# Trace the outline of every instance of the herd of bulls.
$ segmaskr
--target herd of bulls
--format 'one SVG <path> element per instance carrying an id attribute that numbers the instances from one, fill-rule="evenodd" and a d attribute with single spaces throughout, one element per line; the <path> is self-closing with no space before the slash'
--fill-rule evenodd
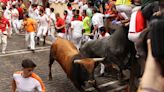
<path id="1" fill-rule="evenodd" d="M 54 61 L 55 60 L 59 63 L 67 75 L 68 78 L 70 78 L 76 88 L 81 91 L 84 91 L 83 86 L 87 85 L 85 84 L 87 83 L 91 85 L 96 88 L 99 92 L 100 91 L 98 87 L 94 78 L 94 70 L 98 64 L 98 63 L 100 63 L 95 61 L 100 61 L 100 62 L 106 64 L 104 65 L 110 64 L 114 64 L 118 66 L 120 71 L 118 76 L 120 79 L 123 75 L 122 71 L 125 69 L 129 69 L 130 71 L 130 77 L 129 82 L 131 91 L 129 92 L 134 92 L 134 81 L 136 77 L 140 76 L 140 67 L 135 56 L 136 54 L 135 48 L 133 43 L 129 41 L 127 36 L 128 34 L 126 27 L 118 26 L 117 26 L 114 33 L 109 37 L 102 39 L 93 40 L 85 43 L 79 50 L 75 47 L 73 43 L 65 39 L 64 39 L 57 37 L 55 41 L 52 45 L 50 50 L 49 69 L 49 78 L 51 81 L 52 77 L 51 68 Z"/>

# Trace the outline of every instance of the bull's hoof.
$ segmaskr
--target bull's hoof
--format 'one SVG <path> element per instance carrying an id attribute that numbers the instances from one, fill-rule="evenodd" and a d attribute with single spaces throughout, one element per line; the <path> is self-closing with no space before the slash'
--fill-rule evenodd
<path id="1" fill-rule="evenodd" d="M 80 88 L 79 91 L 82 92 L 86 92 L 84 88 Z"/>
<path id="2" fill-rule="evenodd" d="M 39 45 L 39 42 L 37 42 L 36 45 Z"/>
<path id="3" fill-rule="evenodd" d="M 35 50 L 31 50 L 33 54 L 34 52 L 35 54 Z"/>
<path id="4" fill-rule="evenodd" d="M 99 75 L 97 76 L 99 77 L 104 77 L 104 73 L 103 73 Z"/>
<path id="5" fill-rule="evenodd" d="M 43 46 L 47 45 L 45 44 L 47 43 L 43 42 Z"/>
<path id="6" fill-rule="evenodd" d="M 117 78 L 118 80 L 122 80 L 125 76 L 122 74 L 118 74 Z"/>

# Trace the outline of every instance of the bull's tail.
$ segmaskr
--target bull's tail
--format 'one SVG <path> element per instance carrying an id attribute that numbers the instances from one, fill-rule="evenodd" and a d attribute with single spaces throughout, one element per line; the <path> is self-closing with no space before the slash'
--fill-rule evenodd
<path id="1" fill-rule="evenodd" d="M 49 61 L 49 80 L 52 80 L 52 76 L 51 69 L 53 63 L 55 59 L 53 55 L 52 48 L 52 46 L 50 50 Z"/>

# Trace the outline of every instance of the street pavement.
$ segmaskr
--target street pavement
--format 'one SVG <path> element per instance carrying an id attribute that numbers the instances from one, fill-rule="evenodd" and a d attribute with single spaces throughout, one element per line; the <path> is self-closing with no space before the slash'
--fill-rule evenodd
<path id="1" fill-rule="evenodd" d="M 47 92 L 77 92 L 77 91 L 72 84 L 68 78 L 67 80 L 67 78 L 61 67 L 56 62 L 54 63 L 52 68 L 53 76 L 53 80 L 51 81 L 48 80 L 48 64 L 49 54 L 49 50 L 46 49 L 44 52 L 44 50 L 39 52 L 33 53 L 29 51 L 26 50 L 27 48 L 24 41 L 25 41 L 24 36 L 25 35 L 14 35 L 12 38 L 8 39 L 8 44 L 6 54 L 7 56 L 5 56 L 5 55 L 0 53 L 0 70 L 1 68 L 0 77 L 0 92 L 11 92 L 11 88 L 12 74 L 16 71 L 21 70 L 21 61 L 28 58 L 33 60 L 37 65 L 37 67 L 34 72 L 38 74 L 42 79 L 44 82 L 46 86 Z M 13 52 L 11 51 L 15 52 L 10 55 L 7 55 L 9 52 Z M 24 54 L 19 54 L 19 51 L 20 52 L 28 52 Z M 44 47 L 50 48 L 46 46 L 49 46 L 47 43 Z M 38 47 L 42 47 L 42 41 L 40 46 L 37 46 L 38 49 Z M 1 49 L 1 45 L 0 47 Z M 16 53 L 17 51 L 18 53 Z"/>
<path id="2" fill-rule="evenodd" d="M 0 53 L 0 71 L 1 69 L 0 76 L 0 92 L 11 92 L 11 88 L 12 74 L 17 71 L 21 70 L 21 63 L 23 59 L 27 59 L 28 58 L 32 60 L 36 63 L 37 66 L 35 70 L 33 71 L 36 73 L 40 76 L 45 84 L 46 88 L 46 92 L 78 92 L 66 75 L 60 66 L 57 62 L 54 62 L 53 66 L 52 67 L 52 72 L 53 80 L 51 81 L 48 80 L 48 70 L 49 52 L 50 44 L 46 44 L 46 46 L 42 46 L 42 41 L 40 45 L 41 46 L 36 46 L 37 49 L 35 53 L 30 52 L 32 51 L 27 51 L 27 47 L 25 43 L 25 39 L 24 35 L 13 35 L 13 37 L 9 39 L 8 40 L 8 44 L 6 54 L 4 54 Z M 97 81 L 98 79 L 98 84 L 103 84 L 101 83 L 107 82 L 113 80 L 112 78 L 96 78 Z M 113 85 L 113 87 L 106 87 L 102 89 L 103 91 L 104 92 L 115 92 L 113 91 L 108 91 L 114 87 L 116 87 L 119 85 Z M 93 91 L 91 92 L 95 92 L 97 91 Z M 1 44 L 0 47 L 1 49 Z M 98 68 L 97 71 L 99 70 Z M 121 92 L 123 91 L 118 91 Z M 47 40 L 49 40 L 48 38 Z"/>

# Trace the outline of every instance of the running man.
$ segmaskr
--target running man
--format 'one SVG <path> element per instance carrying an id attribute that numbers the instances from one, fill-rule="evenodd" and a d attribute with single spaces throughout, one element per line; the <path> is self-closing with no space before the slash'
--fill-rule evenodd
<path id="1" fill-rule="evenodd" d="M 93 8 L 93 12 L 92 23 L 94 27 L 93 32 L 92 32 L 94 35 L 95 36 L 94 39 L 97 39 L 100 32 L 101 31 L 105 30 L 104 25 L 104 21 L 103 20 L 104 14 L 100 13 L 99 14 L 96 8 Z"/>
<path id="2" fill-rule="evenodd" d="M 40 12 L 40 17 L 38 18 L 39 22 L 39 28 L 37 34 L 37 45 L 39 45 L 39 42 L 42 35 L 44 40 L 43 42 L 43 45 L 45 45 L 45 40 L 48 32 L 48 28 L 50 28 L 50 21 L 48 17 L 45 13 L 44 10 L 41 9 Z"/>
<path id="3" fill-rule="evenodd" d="M 9 21 L 5 18 L 3 16 L 3 12 L 4 11 L 0 10 L 0 45 L 2 42 L 2 52 L 4 55 L 6 50 L 7 44 L 7 39 L 8 33 L 6 29 L 7 25 L 9 30 L 10 30 L 10 25 Z"/>
<path id="4" fill-rule="evenodd" d="M 65 30 L 66 32 L 65 27 L 65 23 L 64 19 L 61 18 L 59 13 L 57 13 L 55 14 L 56 18 L 56 22 L 55 27 L 58 33 L 57 36 L 59 36 L 63 38 L 67 38 L 65 36 Z"/>
<path id="5" fill-rule="evenodd" d="M 50 16 L 50 34 L 52 42 L 54 41 L 56 32 L 55 27 L 56 19 L 54 11 L 54 8 L 50 8 L 51 11 Z"/>
<path id="6" fill-rule="evenodd" d="M 25 14 L 24 17 L 23 25 L 25 29 L 26 32 L 25 39 L 28 46 L 27 48 L 30 49 L 34 54 L 35 50 L 35 33 L 37 29 L 37 23 L 34 19 L 30 18 L 28 14 Z"/>
<path id="7" fill-rule="evenodd" d="M 12 8 L 14 9 L 11 10 L 12 18 L 12 22 L 13 28 L 16 34 L 19 34 L 19 27 L 18 29 L 19 22 L 18 17 L 19 19 L 19 13 L 16 7 L 16 3 L 13 3 Z"/>
<path id="8" fill-rule="evenodd" d="M 83 22 L 78 19 L 78 17 L 76 17 L 75 16 L 74 21 L 71 22 L 71 25 L 72 37 L 73 42 L 79 50 L 80 47 L 81 45 L 82 34 L 83 26 Z"/>
<path id="9" fill-rule="evenodd" d="M 38 75 L 33 72 L 34 68 L 35 70 L 36 65 L 37 64 L 33 63 L 33 61 L 29 59 L 26 59 L 22 61 L 22 71 L 18 71 L 13 74 L 12 88 L 12 92 L 35 92 L 36 89 L 37 91 L 38 92 L 46 92 L 45 89 L 45 88 L 44 84 L 42 80 Z"/>

